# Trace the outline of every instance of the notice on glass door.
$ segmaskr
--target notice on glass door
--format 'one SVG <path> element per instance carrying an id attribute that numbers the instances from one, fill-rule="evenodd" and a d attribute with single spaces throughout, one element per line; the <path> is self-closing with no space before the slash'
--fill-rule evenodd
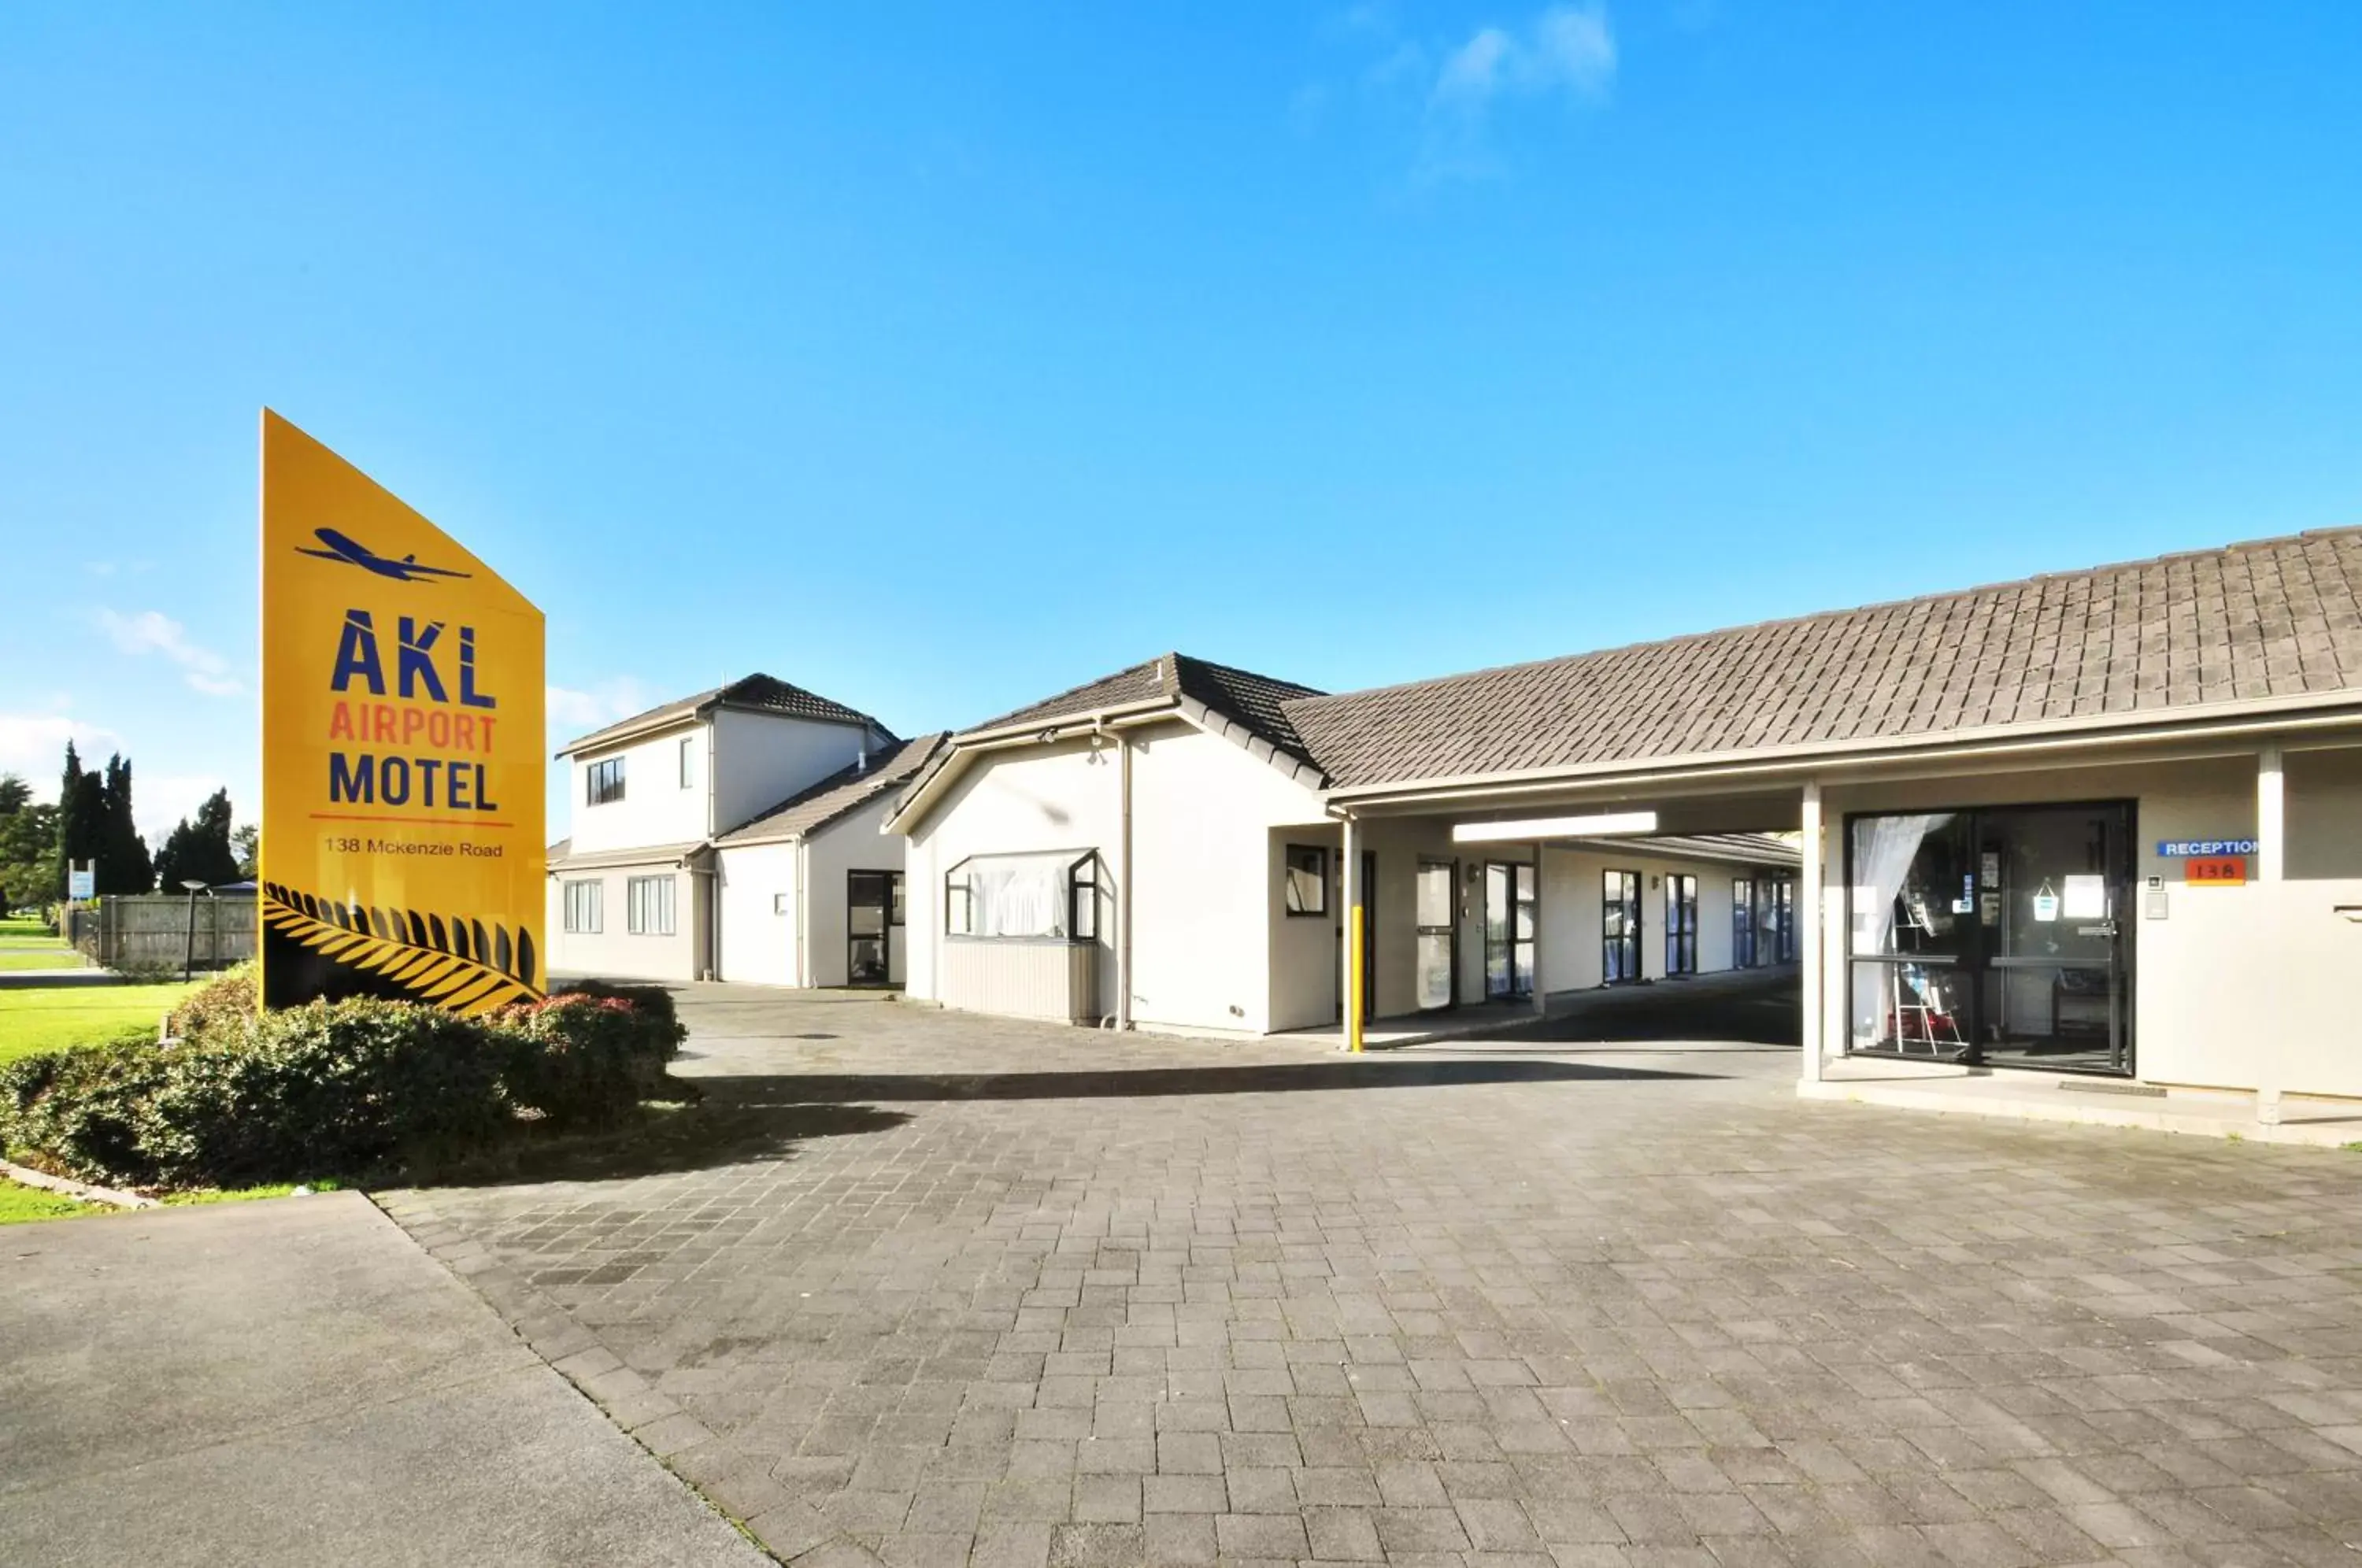
<path id="1" fill-rule="evenodd" d="M 2063 916 L 2070 921 L 2104 919 L 2107 913 L 2105 877 L 2097 875 L 2071 876 L 2064 878 L 2063 893 Z"/>

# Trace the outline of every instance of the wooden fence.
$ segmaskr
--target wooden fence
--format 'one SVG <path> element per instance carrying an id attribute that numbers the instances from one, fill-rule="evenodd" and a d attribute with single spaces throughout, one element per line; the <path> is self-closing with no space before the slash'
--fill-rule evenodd
<path id="1" fill-rule="evenodd" d="M 252 896 L 201 896 L 193 901 L 183 895 L 114 896 L 70 911 L 69 941 L 93 962 L 105 968 L 120 971 L 181 970 L 185 960 L 200 970 L 221 968 L 254 958 L 257 949 L 257 901 Z"/>

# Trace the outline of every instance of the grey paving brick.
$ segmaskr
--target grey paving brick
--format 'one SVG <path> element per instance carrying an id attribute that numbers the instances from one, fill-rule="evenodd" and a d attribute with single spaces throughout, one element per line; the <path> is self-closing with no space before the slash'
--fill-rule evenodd
<path id="1" fill-rule="evenodd" d="M 678 1069 L 706 1086 L 711 1146 L 645 1171 L 384 1195 L 386 1209 L 582 1387 L 784 1558 L 988 1568 L 1308 1561 L 1497 1568 L 1649 1564 L 2334 1562 L 2362 1530 L 2362 1200 L 2347 1155 L 1798 1103 L 1784 1055 L 1687 1045 L 1558 1056 L 1547 1047 L 1402 1054 L 1352 1066 L 1370 1081 L 1308 1093 L 1294 1086 L 1339 1064 L 1297 1043 L 1125 1038 L 837 999 L 685 991 L 693 1044 Z M 1606 1065 L 1689 1077 L 1538 1077 Z M 1143 1095 L 1120 1076 L 1145 1067 L 1165 1074 Z"/>

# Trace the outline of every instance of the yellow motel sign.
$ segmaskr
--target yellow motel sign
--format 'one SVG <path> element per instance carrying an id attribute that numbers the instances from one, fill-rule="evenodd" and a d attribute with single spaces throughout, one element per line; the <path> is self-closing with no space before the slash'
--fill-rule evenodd
<path id="1" fill-rule="evenodd" d="M 364 995 L 428 1002 L 469 1014 L 539 996 L 545 988 L 544 618 L 536 607 L 442 531 L 293 425 L 266 409 L 261 432 L 262 829 L 259 903 L 264 1005 Z"/>

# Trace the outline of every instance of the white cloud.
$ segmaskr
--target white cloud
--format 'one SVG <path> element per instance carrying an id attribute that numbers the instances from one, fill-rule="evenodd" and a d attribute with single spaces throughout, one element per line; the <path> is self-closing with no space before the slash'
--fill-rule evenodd
<path id="1" fill-rule="evenodd" d="M 35 800 L 46 803 L 54 802 L 62 768 L 64 748 L 70 741 L 76 746 L 85 767 L 103 765 L 107 753 L 119 747 L 119 736 L 114 732 L 60 712 L 42 713 L 0 713 L 0 773 L 17 773 L 29 784 Z M 135 776 L 135 800 L 138 783 Z"/>
<path id="2" fill-rule="evenodd" d="M 1484 27 L 1443 54 L 1428 90 L 1421 142 L 1412 178 L 1415 183 L 1498 176 L 1503 171 L 1492 146 L 1491 127 L 1496 105 L 1553 99 L 1586 105 L 1604 102 L 1613 86 L 1617 64 L 1617 48 L 1607 11 L 1600 0 L 1549 6 L 1522 28 Z"/>
<path id="3" fill-rule="evenodd" d="M 1513 31 L 1496 27 L 1483 28 L 1446 58 L 1434 86 L 1433 100 L 1440 107 L 1477 111 L 1502 95 L 1541 96 L 1562 93 L 1592 102 L 1604 97 L 1612 85 L 1617 64 L 1617 48 L 1606 7 L 1595 0 L 1591 4 L 1554 6 L 1543 11 L 1526 30 Z"/>
<path id="4" fill-rule="evenodd" d="M 554 735 L 561 732 L 567 739 L 642 712 L 650 706 L 640 682 L 627 677 L 606 681 L 589 690 L 552 685 L 546 687 L 546 724 Z"/>
<path id="5" fill-rule="evenodd" d="M 100 610 L 96 617 L 99 626 L 107 632 L 120 652 L 136 657 L 156 652 L 181 667 L 188 686 L 205 695 L 225 697 L 239 694 L 244 686 L 233 676 L 228 659 L 189 640 L 182 624 L 154 610 L 126 616 L 111 610 Z"/>

